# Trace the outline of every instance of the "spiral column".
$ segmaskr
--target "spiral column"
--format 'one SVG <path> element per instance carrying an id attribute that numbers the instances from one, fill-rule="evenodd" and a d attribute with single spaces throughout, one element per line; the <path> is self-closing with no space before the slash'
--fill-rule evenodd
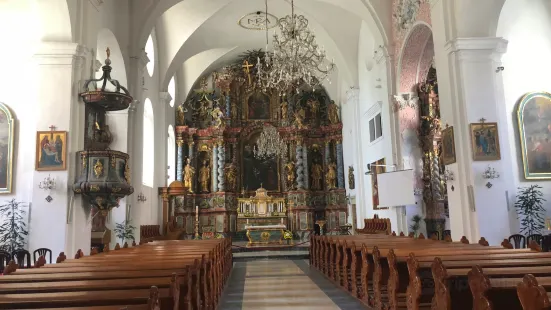
<path id="1" fill-rule="evenodd" d="M 177 142 L 177 156 L 176 179 L 181 182 L 183 181 L 183 141 L 179 140 Z"/>
<path id="2" fill-rule="evenodd" d="M 225 190 L 225 177 L 224 173 L 225 153 L 225 149 L 222 143 L 218 146 L 218 191 L 220 192 L 224 192 Z"/>
<path id="3" fill-rule="evenodd" d="M 343 150 L 343 148 L 342 141 L 338 141 L 336 145 L 337 159 L 337 183 L 338 188 L 343 189 L 345 188 L 344 171 Z"/>
<path id="4" fill-rule="evenodd" d="M 305 189 L 304 176 L 303 156 L 302 145 L 299 143 L 297 143 L 296 150 L 296 168 L 297 180 L 296 178 L 297 184 L 297 188 L 300 189 Z"/>
<path id="5" fill-rule="evenodd" d="M 308 148 L 305 144 L 302 148 L 303 152 L 303 159 L 304 175 L 304 179 L 305 189 L 309 189 L 309 177 L 308 158 Z"/>
<path id="6" fill-rule="evenodd" d="M 212 190 L 214 192 L 216 192 L 218 188 L 218 145 L 214 145 L 213 147 L 212 158 L 212 176 L 211 174 Z"/>

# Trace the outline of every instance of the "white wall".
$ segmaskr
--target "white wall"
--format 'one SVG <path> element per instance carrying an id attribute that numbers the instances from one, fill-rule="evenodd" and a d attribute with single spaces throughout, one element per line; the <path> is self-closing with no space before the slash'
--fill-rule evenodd
<path id="1" fill-rule="evenodd" d="M 545 206 L 547 210 L 547 216 L 551 216 L 551 184 L 547 181 L 529 182 L 524 179 L 523 167 L 516 115 L 517 107 L 520 100 L 526 93 L 537 91 L 551 91 L 549 80 L 551 48 L 551 3 L 546 0 L 508 0 L 502 10 L 497 31 L 497 36 L 509 40 L 507 51 L 503 56 L 502 60 L 505 70 L 501 72 L 505 97 L 505 106 L 500 112 L 500 123 L 507 127 L 509 142 L 509 147 L 505 148 L 502 144 L 502 152 L 509 152 L 514 164 L 515 169 L 511 170 L 514 186 L 510 196 L 512 214 L 511 219 L 511 231 L 516 234 L 519 230 L 519 223 L 515 216 L 513 206 L 517 187 L 524 187 L 533 184 L 538 184 L 543 187 L 544 197 L 548 200 Z"/>

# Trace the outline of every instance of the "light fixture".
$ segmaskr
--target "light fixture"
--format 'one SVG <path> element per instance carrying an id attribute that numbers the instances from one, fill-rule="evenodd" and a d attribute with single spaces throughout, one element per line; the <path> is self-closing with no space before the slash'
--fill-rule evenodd
<path id="1" fill-rule="evenodd" d="M 482 173 L 482 177 L 485 179 L 490 180 L 499 178 L 500 176 L 500 175 L 493 167 L 489 166 L 488 166 L 484 172 Z M 489 181 L 488 181 L 486 185 L 487 188 L 491 188 L 493 186 L 491 182 Z"/>
<path id="2" fill-rule="evenodd" d="M 56 185 L 55 178 L 51 178 L 49 174 L 44 180 L 39 183 L 39 188 L 41 189 L 50 191 L 56 188 Z M 48 203 L 49 203 L 54 199 L 50 196 L 52 195 L 49 195 L 45 198 Z"/>
<path id="3" fill-rule="evenodd" d="M 284 17 L 279 20 L 280 35 L 275 33 L 273 43 L 273 51 L 269 52 L 267 46 L 263 63 L 259 57 L 256 65 L 258 81 L 264 90 L 271 88 L 278 90 L 280 95 L 282 95 L 294 89 L 298 92 L 300 86 L 304 84 L 313 89 L 319 86 L 325 80 L 329 81 L 329 74 L 333 71 L 335 66 L 333 62 L 326 63 L 326 55 L 325 50 L 316 43 L 315 36 L 308 27 L 308 20 L 302 15 L 295 15 L 294 1 L 291 0 L 291 14 Z M 267 0 L 266 2 L 266 15 L 267 13 Z"/>
<path id="4" fill-rule="evenodd" d="M 268 158 L 278 156 L 286 152 L 287 146 L 285 142 L 281 138 L 276 128 L 270 124 L 266 124 L 258 139 L 255 147 L 253 151 L 256 158 Z"/>
<path id="5" fill-rule="evenodd" d="M 138 202 L 146 202 L 147 198 L 142 194 L 144 193 L 140 193 L 137 197 Z"/>

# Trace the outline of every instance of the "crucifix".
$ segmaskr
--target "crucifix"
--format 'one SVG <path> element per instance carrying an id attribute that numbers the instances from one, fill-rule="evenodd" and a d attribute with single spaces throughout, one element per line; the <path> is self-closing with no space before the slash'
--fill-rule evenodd
<path id="1" fill-rule="evenodd" d="M 486 120 L 483 116 L 480 120 L 479 118 L 479 122 L 482 124 L 482 128 L 483 127 L 486 121 Z"/>
<path id="2" fill-rule="evenodd" d="M 247 61 L 249 60 L 245 60 L 242 67 L 243 67 L 244 71 L 244 72 L 247 76 L 248 77 L 249 85 L 251 85 L 251 77 L 250 68 L 255 66 L 251 64 Z"/>
<path id="3" fill-rule="evenodd" d="M 53 139 L 53 132 L 55 131 L 56 127 L 57 126 L 52 125 L 48 128 L 50 128 L 51 134 L 51 139 Z"/>

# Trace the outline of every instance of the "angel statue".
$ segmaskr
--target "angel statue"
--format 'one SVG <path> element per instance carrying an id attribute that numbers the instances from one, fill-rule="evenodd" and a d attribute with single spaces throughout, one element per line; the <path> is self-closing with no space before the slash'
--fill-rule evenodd
<path id="1" fill-rule="evenodd" d="M 177 111 L 177 126 L 184 126 L 185 124 L 185 112 L 189 112 L 188 111 L 184 106 L 183 104 L 182 104 L 178 106 Z"/>
<path id="2" fill-rule="evenodd" d="M 337 173 L 336 164 L 334 163 L 330 163 L 328 166 L 328 170 L 326 176 L 326 182 L 327 190 L 330 190 L 336 188 Z"/>
<path id="3" fill-rule="evenodd" d="M 331 125 L 332 124 L 337 124 L 339 121 L 339 116 L 338 107 L 333 100 L 331 102 L 328 107 L 328 119 Z"/>
<path id="4" fill-rule="evenodd" d="M 304 123 L 305 117 L 305 111 L 302 107 L 299 111 L 294 113 L 295 121 L 294 120 L 294 125 L 299 129 L 304 129 L 305 127 Z"/>
<path id="5" fill-rule="evenodd" d="M 215 128 L 219 128 L 222 124 L 222 119 L 223 113 L 219 107 L 217 107 L 212 110 L 211 114 L 213 118 L 213 125 Z"/>

